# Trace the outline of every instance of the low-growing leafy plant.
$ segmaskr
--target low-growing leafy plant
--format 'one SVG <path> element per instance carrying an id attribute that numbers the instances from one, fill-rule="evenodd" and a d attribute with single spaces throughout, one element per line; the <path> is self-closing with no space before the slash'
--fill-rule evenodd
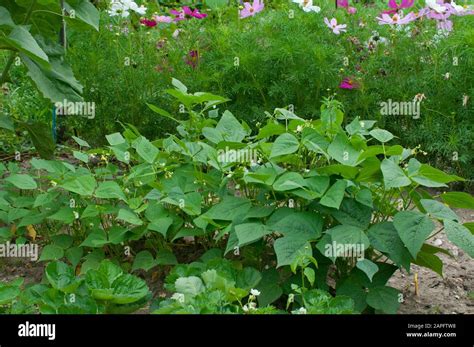
<path id="1" fill-rule="evenodd" d="M 151 296 L 145 281 L 135 276 L 128 274 L 124 274 L 122 269 L 108 260 L 103 260 L 97 270 L 90 270 L 86 276 L 75 276 L 74 268 L 62 262 L 50 262 L 44 271 L 48 284 L 37 284 L 23 287 L 23 280 L 21 279 L 8 284 L 1 284 L 0 291 L 0 305 L 4 312 L 11 313 L 71 314 L 104 313 L 131 313 L 141 308 L 150 300 Z"/>

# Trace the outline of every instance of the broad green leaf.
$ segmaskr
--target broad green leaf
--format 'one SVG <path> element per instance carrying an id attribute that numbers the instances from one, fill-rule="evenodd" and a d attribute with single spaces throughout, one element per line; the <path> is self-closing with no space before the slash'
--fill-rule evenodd
<path id="1" fill-rule="evenodd" d="M 396 289 L 391 287 L 385 286 L 379 286 L 370 289 L 367 298 L 367 304 L 379 311 L 390 314 L 396 314 L 400 306 L 399 297 L 400 292 Z"/>
<path id="2" fill-rule="evenodd" d="M 442 270 L 443 268 L 443 263 L 441 259 L 437 256 L 434 254 L 422 251 L 420 251 L 417 256 L 416 261 L 415 259 L 414 264 L 428 268 L 439 274 L 441 276 L 443 276 Z"/>
<path id="3" fill-rule="evenodd" d="M 369 225 L 371 221 L 372 213 L 372 208 L 371 208 L 359 203 L 355 200 L 351 198 L 345 198 L 340 206 L 338 210 L 331 211 L 331 215 L 338 221 L 342 224 L 347 225 L 355 226 L 365 230 Z"/>
<path id="4" fill-rule="evenodd" d="M 81 244 L 80 246 L 83 247 L 87 247 L 96 248 L 101 247 L 109 243 L 106 233 L 103 230 L 99 229 L 100 230 L 95 230 L 91 232 Z"/>
<path id="5" fill-rule="evenodd" d="M 337 180 L 328 190 L 325 194 L 321 199 L 320 204 L 325 206 L 334 208 L 338 209 L 344 197 L 345 189 L 347 184 L 345 180 Z"/>
<path id="6" fill-rule="evenodd" d="M 371 245 L 377 250 L 388 255 L 388 256 L 393 262 L 399 266 L 403 266 L 408 271 L 409 271 L 412 258 L 409 251 L 404 245 L 399 235 L 392 222 L 387 222 L 375 224 L 369 228 L 368 235 Z"/>
<path id="7" fill-rule="evenodd" d="M 80 145 L 78 146 L 90 148 L 90 145 L 84 140 L 78 137 L 74 136 L 72 136 L 73 140 L 78 144 Z"/>
<path id="8" fill-rule="evenodd" d="M 299 173 L 293 172 L 287 172 L 278 178 L 273 184 L 273 188 L 277 191 L 287 191 L 299 188 L 305 187 L 307 184 L 305 180 Z"/>
<path id="9" fill-rule="evenodd" d="M 24 128 L 28 133 L 33 144 L 39 155 L 44 159 L 52 159 L 54 155 L 55 148 L 55 144 L 52 136 L 51 129 L 46 123 L 38 122 L 33 122 L 29 123 L 23 122 L 19 122 L 20 128 Z"/>
<path id="10" fill-rule="evenodd" d="M 244 139 L 247 134 L 247 132 L 243 126 L 239 122 L 232 114 L 232 113 L 226 110 L 223 114 L 217 125 L 215 129 L 221 134 L 225 141 L 234 142 L 240 142 Z"/>
<path id="11" fill-rule="evenodd" d="M 68 0 L 64 2 L 64 8 L 69 14 L 74 13 L 74 17 L 79 20 L 91 26 L 96 30 L 99 31 L 99 20 L 100 18 L 99 11 L 90 1 L 84 0 Z M 66 18 L 72 18 L 71 14 L 70 16 Z"/>
<path id="12" fill-rule="evenodd" d="M 395 163 L 391 160 L 387 159 L 382 160 L 381 169 L 383 175 L 385 188 L 387 190 L 393 188 L 398 188 L 407 186 L 411 184 L 411 180 L 407 177 L 402 169 Z"/>
<path id="13" fill-rule="evenodd" d="M 307 278 L 311 285 L 312 286 L 314 285 L 315 279 L 315 273 L 314 269 L 310 268 L 311 267 L 306 267 L 303 272 L 304 272 L 305 277 Z"/>
<path id="14" fill-rule="evenodd" d="M 89 158 L 88 154 L 81 152 L 77 151 L 73 151 L 73 156 L 77 159 L 87 164 L 89 162 Z"/>
<path id="15" fill-rule="evenodd" d="M 381 129 L 374 129 L 369 132 L 369 133 L 372 137 L 383 143 L 388 142 L 394 138 L 394 135 L 388 131 Z"/>
<path id="16" fill-rule="evenodd" d="M 287 265 L 291 265 L 297 258 L 304 255 L 308 256 L 312 256 L 311 244 L 303 238 L 285 236 L 276 240 L 274 243 L 274 248 L 277 258 L 277 268 L 283 266 Z"/>
<path id="17" fill-rule="evenodd" d="M 147 162 L 151 164 L 153 164 L 159 151 L 158 150 L 152 143 L 148 141 L 145 137 L 141 136 L 135 140 L 134 145 L 138 154 Z"/>
<path id="18" fill-rule="evenodd" d="M 338 162 L 344 165 L 351 166 L 351 167 L 356 165 L 361 152 L 357 150 L 351 145 L 346 136 L 342 134 L 337 134 L 333 141 L 329 146 L 327 151 L 330 156 Z"/>
<path id="19" fill-rule="evenodd" d="M 15 27 L 16 25 L 13 21 L 9 12 L 5 7 L 1 7 L 0 5 L 0 26 L 4 26 Z"/>
<path id="20" fill-rule="evenodd" d="M 12 174 L 4 180 L 12 184 L 16 187 L 20 189 L 26 190 L 35 189 L 37 188 L 37 185 L 35 181 L 31 176 L 24 174 Z"/>
<path id="21" fill-rule="evenodd" d="M 115 181 L 107 181 L 99 183 L 99 184 L 94 194 L 94 196 L 98 198 L 109 199 L 120 199 L 124 201 L 126 200 L 126 197 L 121 188 Z"/>
<path id="22" fill-rule="evenodd" d="M 39 63 L 44 66 L 49 66 L 49 58 L 28 30 L 26 26 L 16 25 L 6 39 L 4 38 L 5 41 L 21 52 L 22 52 Z"/>
<path id="23" fill-rule="evenodd" d="M 156 265 L 154 259 L 152 255 L 149 251 L 145 250 L 140 252 L 135 256 L 134 262 L 132 267 L 132 271 L 135 271 L 139 269 L 143 269 L 143 270 L 147 271 L 154 267 Z"/>
<path id="24" fill-rule="evenodd" d="M 64 255 L 64 249 L 56 245 L 47 245 L 43 248 L 39 261 L 46 261 L 57 260 L 61 259 Z"/>
<path id="25" fill-rule="evenodd" d="M 252 243 L 260 239 L 264 236 L 273 232 L 264 225 L 260 223 L 245 223 L 235 226 L 235 231 L 239 242 L 238 246 L 241 247 L 248 244 Z"/>
<path id="26" fill-rule="evenodd" d="M 363 252 L 370 246 L 370 242 L 368 238 L 362 229 L 352 226 L 343 225 L 339 225 L 327 230 L 326 229 L 326 234 L 330 236 L 332 241 L 332 246 L 336 246 L 336 249 L 333 250 L 333 254 L 335 251 L 337 256 L 350 256 L 345 254 L 346 250 L 352 254 L 352 256 L 357 257 L 363 256 Z M 338 254 L 343 249 L 343 255 Z"/>
<path id="27" fill-rule="evenodd" d="M 401 239 L 413 257 L 415 259 L 423 244 L 434 228 L 434 223 L 426 215 L 413 211 L 401 211 L 394 216 L 393 223 Z"/>
<path id="28" fill-rule="evenodd" d="M 320 214 L 312 212 L 295 212 L 279 218 L 275 222 L 269 221 L 266 226 L 273 231 L 278 232 L 286 236 L 295 236 L 303 238 L 307 240 L 313 240 L 320 237 L 323 226 L 323 220 Z"/>
<path id="29" fill-rule="evenodd" d="M 12 303 L 19 296 L 21 292 L 20 288 L 16 286 L 4 285 L 6 284 L 1 283 L 0 286 L 0 305 L 8 305 Z"/>
<path id="30" fill-rule="evenodd" d="M 371 261 L 367 259 L 360 259 L 362 260 L 358 260 L 356 264 L 357 268 L 358 268 L 366 274 L 370 281 L 372 281 L 372 279 L 375 273 L 377 273 L 379 269 L 377 265 Z"/>
<path id="31" fill-rule="evenodd" d="M 190 297 L 193 297 L 205 291 L 205 287 L 202 281 L 199 277 L 193 276 L 187 277 L 181 277 L 176 280 L 175 283 L 176 292 L 186 295 Z"/>
<path id="32" fill-rule="evenodd" d="M 117 132 L 112 134 L 106 135 L 106 138 L 108 142 L 111 146 L 114 146 L 122 144 L 126 142 L 122 135 L 121 134 Z"/>
<path id="33" fill-rule="evenodd" d="M 271 150 L 270 158 L 273 158 L 284 155 L 291 154 L 297 151 L 299 147 L 299 143 L 296 137 L 289 133 L 284 133 L 277 138 L 274 143 Z"/>
<path id="34" fill-rule="evenodd" d="M 46 267 L 45 274 L 48 281 L 52 287 L 66 293 L 73 293 L 80 284 L 80 281 L 77 281 L 75 277 L 74 269 L 63 262 L 52 262 Z"/>
<path id="35" fill-rule="evenodd" d="M 446 192 L 440 195 L 441 198 L 444 202 L 445 203 L 451 207 L 457 208 L 461 208 L 470 209 L 474 210 L 474 197 L 467 193 L 461 192 Z"/>
<path id="36" fill-rule="evenodd" d="M 143 221 L 133 212 L 129 210 L 125 209 L 120 209 L 118 213 L 117 219 L 122 220 L 131 224 L 136 225 L 142 225 L 143 223 Z"/>
<path id="37" fill-rule="evenodd" d="M 450 220 L 459 221 L 459 217 L 448 207 L 443 204 L 442 203 L 435 200 L 425 199 L 421 199 L 420 201 L 423 207 L 426 211 L 428 213 L 432 216 L 438 219 L 442 219 L 442 220 L 446 219 Z"/>
<path id="38" fill-rule="evenodd" d="M 450 242 L 454 243 L 457 246 L 466 252 L 470 257 L 474 258 L 474 236 L 467 228 L 460 224 L 450 220 L 445 220 L 444 225 L 446 234 Z"/>
<path id="39" fill-rule="evenodd" d="M 97 184 L 95 179 L 93 175 L 87 174 L 89 175 L 84 175 L 76 177 L 71 178 L 66 181 L 60 186 L 66 190 L 79 194 L 79 195 L 90 196 L 92 195 L 95 189 Z"/>

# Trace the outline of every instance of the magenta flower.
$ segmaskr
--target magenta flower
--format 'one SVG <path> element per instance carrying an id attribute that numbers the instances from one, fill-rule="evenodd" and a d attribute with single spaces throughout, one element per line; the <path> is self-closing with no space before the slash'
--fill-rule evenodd
<path id="1" fill-rule="evenodd" d="M 192 19 L 192 18 L 201 19 L 207 17 L 207 14 L 201 13 L 196 9 L 192 10 L 187 6 L 183 6 L 181 10 L 180 11 L 176 10 L 170 10 L 171 14 L 175 15 L 174 21 L 178 21 Z"/>
<path id="2" fill-rule="evenodd" d="M 404 25 L 409 23 L 417 19 L 418 18 L 416 14 L 412 12 L 411 12 L 404 17 L 402 17 L 397 13 L 395 13 L 392 17 L 388 14 L 384 13 L 380 16 L 382 17 L 377 17 L 378 20 L 380 25 Z"/>
<path id="3" fill-rule="evenodd" d="M 414 0 L 401 0 L 400 6 L 399 4 L 398 6 L 397 0 L 389 0 L 388 6 L 392 9 L 390 10 L 383 11 L 383 13 L 390 14 L 394 14 L 398 12 L 398 11 L 402 9 L 411 8 L 414 4 Z"/>
<path id="4" fill-rule="evenodd" d="M 153 17 L 156 22 L 161 23 L 171 23 L 173 20 L 173 18 L 168 16 L 162 16 L 164 15 L 158 16 L 156 15 Z"/>
<path id="5" fill-rule="evenodd" d="M 147 27 L 154 27 L 158 24 L 157 23 L 154 19 L 151 19 L 141 18 L 140 21 L 141 24 Z"/>
<path id="6" fill-rule="evenodd" d="M 349 14 L 353 14 L 357 12 L 357 9 L 354 7 L 349 6 L 349 1 L 347 0 L 337 0 L 336 5 L 337 3 L 337 7 L 341 7 L 346 9 Z"/>
<path id="7" fill-rule="evenodd" d="M 339 88 L 344 89 L 352 90 L 353 89 L 357 89 L 361 86 L 352 78 L 350 77 L 345 77 L 341 83 L 340 82 Z"/>
<path id="8" fill-rule="evenodd" d="M 184 59 L 185 63 L 190 66 L 194 69 L 196 68 L 199 62 L 199 54 L 197 50 L 192 50 L 190 51 L 189 51 L 187 56 Z"/>
<path id="9" fill-rule="evenodd" d="M 244 2 L 244 7 L 245 8 L 240 11 L 240 18 L 246 18 L 254 15 L 260 12 L 264 9 L 264 5 L 263 1 L 258 0 L 254 0 L 252 4 L 249 2 Z"/>
<path id="10" fill-rule="evenodd" d="M 345 24 L 338 24 L 336 19 L 334 18 L 332 18 L 330 22 L 328 19 L 329 18 L 324 18 L 324 21 L 327 26 L 332 30 L 334 34 L 338 35 L 342 32 L 346 32 L 347 31 L 346 29 L 347 25 Z"/>

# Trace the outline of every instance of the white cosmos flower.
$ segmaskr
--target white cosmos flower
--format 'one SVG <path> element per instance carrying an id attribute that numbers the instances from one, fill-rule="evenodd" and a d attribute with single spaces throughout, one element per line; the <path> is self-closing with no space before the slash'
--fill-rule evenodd
<path id="1" fill-rule="evenodd" d="M 438 13 L 444 13 L 447 9 L 447 7 L 443 6 L 439 4 L 438 4 L 436 0 L 426 0 L 426 5 L 433 10 Z"/>
<path id="2" fill-rule="evenodd" d="M 256 289 L 251 289 L 250 291 L 251 295 L 258 296 L 262 293 Z"/>
<path id="3" fill-rule="evenodd" d="M 314 6 L 313 4 L 313 0 L 293 0 L 293 2 L 299 4 L 300 7 L 306 12 L 312 12 L 319 13 L 321 10 L 322 9 L 318 6 Z"/>

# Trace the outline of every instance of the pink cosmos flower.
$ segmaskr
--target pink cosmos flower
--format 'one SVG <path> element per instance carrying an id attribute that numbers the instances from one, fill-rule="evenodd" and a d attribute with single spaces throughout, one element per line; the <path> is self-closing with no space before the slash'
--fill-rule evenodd
<path id="1" fill-rule="evenodd" d="M 380 16 L 382 17 L 377 17 L 378 20 L 380 25 L 404 25 L 409 23 L 417 19 L 418 18 L 416 14 L 412 12 L 411 12 L 404 17 L 402 17 L 397 13 L 395 13 L 392 17 L 388 14 L 384 13 Z"/>
<path id="2" fill-rule="evenodd" d="M 206 15 L 208 14 L 200 13 L 198 9 L 191 10 L 188 6 L 183 6 L 181 10 L 180 11 L 176 10 L 170 10 L 171 14 L 175 15 L 174 21 L 178 21 L 192 19 L 192 18 L 201 19 L 202 19 L 208 16 Z"/>
<path id="3" fill-rule="evenodd" d="M 437 23 L 437 28 L 444 31 L 451 32 L 453 29 L 453 22 L 450 20 L 439 20 Z"/>
<path id="4" fill-rule="evenodd" d="M 328 19 L 329 18 L 324 18 L 324 21 L 327 26 L 332 30 L 334 34 L 338 35 L 342 32 L 346 32 L 347 31 L 346 29 L 347 25 L 345 24 L 338 25 L 336 18 L 332 18 L 330 22 Z"/>
<path id="5" fill-rule="evenodd" d="M 336 5 L 337 3 L 337 7 L 341 7 L 346 9 L 349 14 L 353 14 L 357 12 L 357 9 L 354 7 L 350 7 L 349 5 L 349 1 L 347 0 L 337 0 Z"/>
<path id="6" fill-rule="evenodd" d="M 388 6 L 392 9 L 390 10 L 383 11 L 383 13 L 390 14 L 394 14 L 398 12 L 399 10 L 409 8 L 413 6 L 414 4 L 414 0 L 401 0 L 400 6 L 399 4 L 398 6 L 397 0 L 389 0 Z"/>
<path id="7" fill-rule="evenodd" d="M 157 21 L 155 19 L 151 19 L 141 18 L 140 21 L 141 24 L 147 27 L 155 27 L 157 25 Z"/>
<path id="8" fill-rule="evenodd" d="M 173 20 L 173 18 L 169 16 L 162 16 L 164 15 L 158 16 L 156 15 L 153 17 L 156 22 L 161 23 L 171 23 Z"/>
<path id="9" fill-rule="evenodd" d="M 352 90 L 353 89 L 357 89 L 360 87 L 359 83 L 354 80 L 353 78 L 349 77 L 345 77 L 341 83 L 340 82 L 339 88 L 344 89 Z"/>
<path id="10" fill-rule="evenodd" d="M 249 2 L 244 2 L 244 9 L 241 10 L 240 14 L 240 18 L 246 18 L 254 15 L 260 12 L 264 9 L 264 5 L 263 1 L 258 0 L 254 0 L 252 4 Z"/>

